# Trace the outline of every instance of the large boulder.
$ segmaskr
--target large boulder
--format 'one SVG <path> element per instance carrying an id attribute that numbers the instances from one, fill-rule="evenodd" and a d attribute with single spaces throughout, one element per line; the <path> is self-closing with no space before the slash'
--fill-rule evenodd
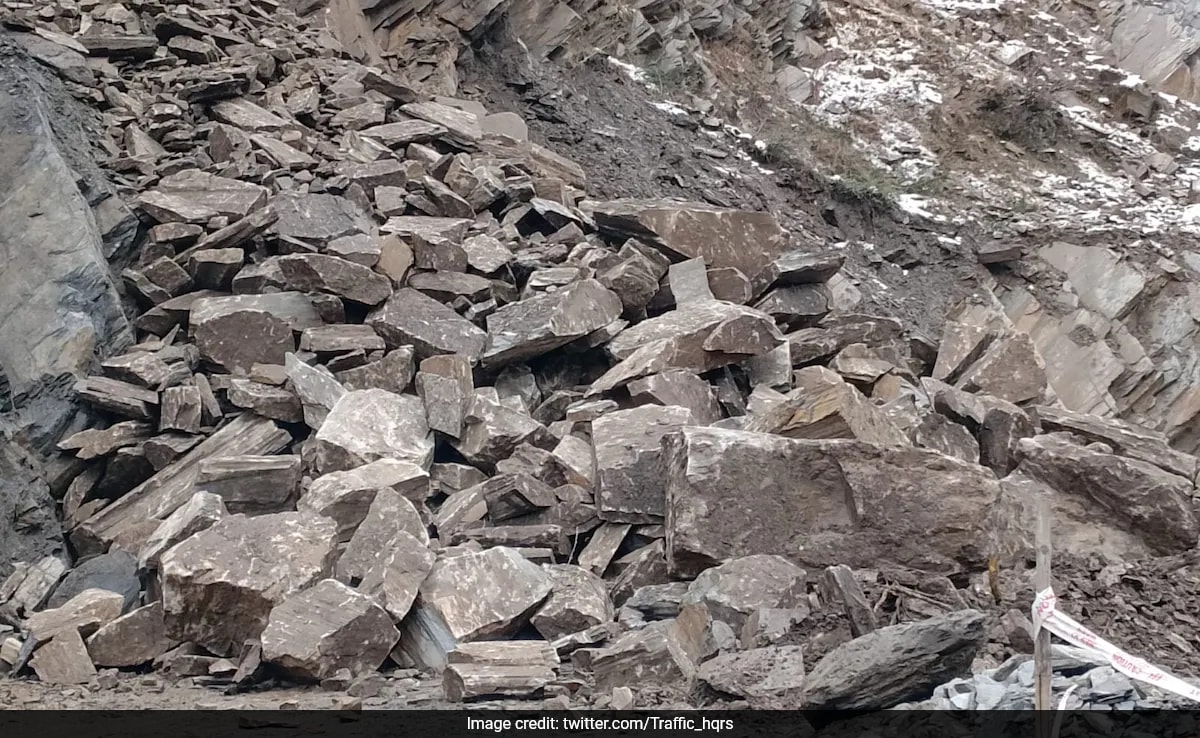
<path id="1" fill-rule="evenodd" d="M 236 655 L 246 640 L 259 638 L 273 609 L 290 595 L 331 575 L 337 544 L 337 525 L 333 520 L 311 513 L 298 512 L 272 514 L 249 518 L 239 514 L 227 517 L 162 554 L 160 564 L 164 613 L 168 636 L 194 642 L 219 655 Z"/>
<path id="2" fill-rule="evenodd" d="M 873 568 L 887 563 L 954 573 L 982 565 L 987 556 L 983 535 L 983 514 L 999 495 L 999 484 L 989 470 L 927 450 L 908 447 L 883 447 L 850 440 L 796 440 L 736 430 L 692 427 L 664 438 L 664 461 L 667 472 L 667 557 L 673 574 L 689 577 L 731 558 L 762 553 L 780 554 L 809 569 L 844 563 L 855 568 Z"/>
<path id="3" fill-rule="evenodd" d="M 805 707 L 815 709 L 886 709 L 901 703 L 926 698 L 938 686 L 969 672 L 976 653 L 986 638 L 984 613 L 974 610 L 963 610 L 927 620 L 882 628 L 843 644 L 827 654 L 808 674 L 805 695 Z"/>

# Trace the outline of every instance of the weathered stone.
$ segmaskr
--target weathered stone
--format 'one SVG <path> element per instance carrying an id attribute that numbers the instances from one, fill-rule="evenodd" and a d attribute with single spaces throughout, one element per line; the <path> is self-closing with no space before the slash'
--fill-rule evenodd
<path id="1" fill-rule="evenodd" d="M 853 438 L 869 443 L 891 446 L 910 446 L 910 441 L 877 407 L 835 373 L 822 367 L 808 367 L 795 373 L 794 381 L 795 387 L 786 400 L 771 407 L 760 416 L 751 416 L 745 426 L 745 430 L 760 433 L 772 433 L 791 438 Z"/>
<path id="2" fill-rule="evenodd" d="M 826 604 L 840 605 L 850 623 L 851 632 L 854 637 L 859 637 L 878 628 L 875 613 L 866 599 L 858 582 L 849 568 L 843 565 L 826 567 L 818 583 L 822 601 Z"/>
<path id="3" fill-rule="evenodd" d="M 276 513 L 253 518 L 238 515 L 227 517 L 163 553 L 160 564 L 164 610 L 168 636 L 193 641 L 216 654 L 233 655 L 245 640 L 258 638 L 266 626 L 271 609 L 292 594 L 321 580 L 331 573 L 336 547 L 336 523 L 313 513 Z"/>
<path id="4" fill-rule="evenodd" d="M 161 395 L 161 403 L 159 431 L 177 430 L 188 433 L 199 433 L 202 423 L 202 400 L 199 389 L 193 385 L 185 386 L 165 388 Z"/>
<path id="5" fill-rule="evenodd" d="M 146 420 L 153 416 L 159 401 L 158 393 L 127 383 L 102 377 L 92 377 L 76 382 L 73 389 L 81 400 L 120 416 Z"/>
<path id="6" fill-rule="evenodd" d="M 644 321 L 624 331 L 608 344 L 608 350 L 621 361 L 593 384 L 590 393 L 603 392 L 644 376 L 673 369 L 702 373 L 769 352 L 784 340 L 770 317 L 748 307 L 712 300 L 693 305 L 684 310 L 675 310 Z"/>
<path id="7" fill-rule="evenodd" d="M 715 422 L 721 418 L 721 412 L 714 392 L 709 384 L 691 372 L 681 371 L 667 371 L 630 382 L 628 388 L 633 400 L 639 402 L 653 402 L 654 404 L 687 408 L 691 413 L 696 425 L 708 425 Z"/>
<path id="8" fill-rule="evenodd" d="M 755 609 L 746 620 L 739 637 L 739 642 L 742 649 L 747 650 L 772 646 L 803 645 L 809 640 L 808 635 L 801 626 L 807 621 L 811 610 L 806 606 L 794 608 L 781 608 L 763 607 Z"/>
<path id="9" fill-rule="evenodd" d="M 661 438 L 667 434 L 695 422 L 690 410 L 679 407 L 646 406 L 606 414 L 591 422 L 596 469 L 598 474 L 597 501 L 600 517 L 606 521 L 640 523 L 659 521 L 665 514 L 665 480 L 661 456 Z"/>
<path id="10" fill-rule="evenodd" d="M 242 218 L 266 204 L 270 190 L 262 186 L 206 173 L 193 168 L 163 177 L 154 190 L 150 190 L 138 197 L 138 204 L 160 223 L 175 222 L 203 223 L 218 215 Z"/>
<path id="11" fill-rule="evenodd" d="M 1090 441 L 1103 443 L 1111 447 L 1119 455 L 1153 464 L 1164 470 L 1189 479 L 1195 479 L 1198 470 L 1196 457 L 1170 448 L 1166 435 L 1121 420 L 1074 412 L 1061 407 L 1039 406 L 1034 409 L 1042 428 L 1047 432 L 1066 431 L 1082 436 Z"/>
<path id="12" fill-rule="evenodd" d="M 1131 261 L 1123 259 L 1119 253 L 1111 249 L 1079 246 L 1062 242 L 1056 242 L 1039 250 L 1039 257 L 1065 274 L 1082 304 L 1110 319 L 1120 319 L 1130 312 L 1146 288 L 1147 280 L 1142 270 Z"/>
<path id="13" fill-rule="evenodd" d="M 437 556 L 427 545 L 427 537 L 422 529 L 422 540 L 405 531 L 393 532 L 388 540 L 387 546 L 378 552 L 366 571 L 359 588 L 376 599 L 397 623 L 402 621 L 410 612 L 422 585 L 435 563 Z"/>
<path id="14" fill-rule="evenodd" d="M 791 251 L 779 256 L 756 276 L 755 280 L 764 290 L 774 286 L 786 286 L 808 284 L 824 284 L 840 270 L 844 262 L 844 257 L 841 253 L 834 251 L 812 253 L 803 251 Z"/>
<path id="15" fill-rule="evenodd" d="M 347 546 L 337 563 L 338 578 L 344 581 L 360 580 L 366 577 L 378 558 L 394 548 L 393 536 L 401 532 L 413 537 L 421 546 L 427 546 L 429 542 L 428 532 L 420 514 L 411 499 L 391 487 L 376 489 L 365 515 L 354 530 Z"/>
<path id="16" fill-rule="evenodd" d="M 488 344 L 482 358 L 486 366 L 498 366 L 539 356 L 601 328 L 619 317 L 623 308 L 619 297 L 595 280 L 585 280 L 553 293 L 548 293 L 510 304 L 488 316 Z"/>
<path id="17" fill-rule="evenodd" d="M 68 685 L 85 684 L 95 677 L 96 672 L 79 632 L 75 630 L 66 630 L 57 633 L 51 641 L 43 645 L 34 653 L 30 664 L 41 682 L 54 685 Z"/>
<path id="18" fill-rule="evenodd" d="M 56 446 L 63 451 L 76 451 L 77 458 L 89 460 L 105 456 L 121 448 L 134 445 L 150 436 L 152 432 L 152 425 L 138 421 L 123 421 L 112 425 L 105 429 L 89 429 L 78 432 L 59 442 Z"/>
<path id="19" fill-rule="evenodd" d="M 551 640 L 613 620 L 614 609 L 603 581 L 596 575 L 577 566 L 567 565 L 546 566 L 553 588 L 550 597 L 531 619 L 531 623 L 544 638 Z"/>
<path id="20" fill-rule="evenodd" d="M 673 264 L 669 267 L 668 278 L 672 296 L 677 307 L 715 299 L 710 287 L 705 262 L 702 258 L 694 258 Z"/>
<path id="21" fill-rule="evenodd" d="M 324 324 L 310 299 L 298 293 L 284 292 L 268 295 L 245 295 L 199 299 L 192 305 L 189 320 L 201 357 L 231 371 L 246 374 L 254 363 L 283 364 L 286 352 L 295 350 L 293 331 Z"/>
<path id="22" fill-rule="evenodd" d="M 174 647 L 178 643 L 166 636 L 162 603 L 154 602 L 120 617 L 103 626 L 87 639 L 87 650 L 94 665 L 101 667 L 136 667 L 147 663 Z"/>
<path id="23" fill-rule="evenodd" d="M 433 440 L 425 418 L 425 410 L 419 398 L 376 389 L 347 392 L 337 403 L 313 438 L 314 469 L 322 473 L 349 469 L 380 459 L 388 458 L 410 462 L 427 469 L 432 460 Z"/>
<path id="24" fill-rule="evenodd" d="M 54 608 L 65 606 L 67 602 L 86 590 L 93 589 L 100 589 L 120 594 L 124 600 L 124 610 L 132 609 L 137 600 L 141 590 L 136 557 L 124 551 L 114 550 L 87 560 L 75 567 L 62 581 L 48 600 L 47 607 Z"/>
<path id="25" fill-rule="evenodd" d="M 620 571 L 610 585 L 610 592 L 615 606 L 620 607 L 640 588 L 647 585 L 661 584 L 667 581 L 667 572 L 664 542 L 660 539 L 629 554 L 614 562 L 613 567 Z"/>
<path id="26" fill-rule="evenodd" d="M 387 299 L 392 293 L 392 285 L 388 278 L 373 271 L 369 268 L 341 258 L 324 254 L 291 254 L 280 257 L 278 264 L 287 287 L 295 290 L 328 292 L 352 301 L 371 306 L 378 305 Z"/>
<path id="27" fill-rule="evenodd" d="M 525 559 L 514 549 L 500 547 L 477 553 L 442 554 L 421 586 L 416 605 L 404 622 L 401 648 L 418 666 L 440 668 L 447 664 L 447 654 L 461 642 L 511 635 L 517 631 L 552 591 L 552 581 L 545 571 Z"/>
<path id="28" fill-rule="evenodd" d="M 67 600 L 60 606 L 34 613 L 27 618 L 25 626 L 35 644 L 43 643 L 64 632 L 78 633 L 86 637 L 92 635 L 101 627 L 118 618 L 123 611 L 125 600 L 122 594 L 105 589 L 94 588 L 83 590 Z"/>
<path id="29" fill-rule="evenodd" d="M 1047 383 L 1045 365 L 1032 340 L 1027 334 L 1018 333 L 995 340 L 983 354 L 962 376 L 956 385 L 969 392 L 985 393 L 1015 403 L 1041 399 L 1046 391 Z"/>
<path id="30" fill-rule="evenodd" d="M 414 347 L 419 358 L 442 354 L 461 354 L 473 362 L 478 360 L 488 339 L 483 331 L 441 303 L 413 289 L 405 288 L 396 291 L 384 304 L 370 313 L 366 321 L 385 341 L 390 349 L 408 344 Z"/>
<path id="31" fill-rule="evenodd" d="M 707 661 L 699 667 L 696 677 L 701 684 L 722 694 L 747 699 L 752 706 L 760 701 L 785 700 L 790 704 L 798 704 L 804 692 L 805 682 L 805 672 L 802 647 L 797 645 L 785 645 L 760 648 L 738 653 L 721 654 Z"/>
<path id="32" fill-rule="evenodd" d="M 591 653 L 591 664 L 596 689 L 609 689 L 627 684 L 677 686 L 688 684 L 695 673 L 696 665 L 677 633 L 674 621 L 653 622 L 643 628 L 628 632 L 606 646 Z"/>
<path id="33" fill-rule="evenodd" d="M 299 397 L 303 410 L 305 423 L 311 428 L 319 430 L 332 410 L 347 391 L 327 368 L 308 364 L 299 360 L 295 354 L 288 353 L 285 359 L 287 375 L 291 383 L 292 388 Z"/>
<path id="34" fill-rule="evenodd" d="M 416 370 L 414 358 L 415 353 L 412 346 L 403 346 L 386 353 L 383 358 L 360 367 L 337 372 L 336 377 L 346 389 L 351 391 L 371 389 L 381 389 L 400 394 L 407 389 L 413 378 Z"/>
<path id="35" fill-rule="evenodd" d="M 631 530 L 632 524 L 627 524 L 604 522 L 593 534 L 587 545 L 579 554 L 578 562 L 581 567 L 595 574 L 603 576 L 617 551 Z"/>
<path id="36" fill-rule="evenodd" d="M 474 397 L 474 386 L 470 361 L 462 355 L 442 355 L 427 358 L 421 362 L 415 381 L 416 389 L 424 404 L 430 428 L 455 439 L 461 438 L 468 410 Z"/>
<path id="37" fill-rule="evenodd" d="M 556 672 L 544 666 L 467 664 L 453 663 L 449 665 L 443 673 L 443 688 L 446 699 L 451 702 L 460 702 L 487 697 L 530 698 L 538 696 L 546 685 L 556 678 Z"/>
<path id="38" fill-rule="evenodd" d="M 469 461 L 474 464 L 492 465 L 509 456 L 517 446 L 527 442 L 537 445 L 549 445 L 551 436 L 545 427 L 525 414 L 492 399 L 477 390 L 469 404 L 463 430 L 459 438 L 451 444 Z"/>
<path id="39" fill-rule="evenodd" d="M 279 236 L 296 239 L 318 245 L 323 245 L 335 239 L 349 235 L 371 232 L 373 225 L 364 213 L 350 199 L 328 194 L 313 194 L 283 193 L 274 198 L 272 205 L 278 215 L 278 220 L 271 229 Z"/>
<path id="40" fill-rule="evenodd" d="M 306 589 L 291 595 L 273 608 L 261 637 L 264 660 L 275 664 L 292 677 L 304 680 L 318 681 L 346 668 L 354 677 L 374 671 L 381 666 L 400 636 L 388 613 L 370 598 L 335 580 L 325 579 Z"/>
<path id="41" fill-rule="evenodd" d="M 759 553 L 778 553 L 805 567 L 820 567 L 842 563 L 858 568 L 876 567 L 888 561 L 914 567 L 956 570 L 985 560 L 981 513 L 996 500 L 1000 488 L 990 471 L 933 452 L 909 447 L 888 448 L 847 440 L 792 440 L 770 435 L 711 428 L 688 428 L 664 438 L 664 459 L 667 471 L 667 556 L 673 574 L 689 576 L 730 558 Z M 953 497 L 942 493 L 945 489 L 957 490 Z"/>
<path id="42" fill-rule="evenodd" d="M 462 243 L 462 247 L 467 257 L 468 266 L 484 274 L 494 273 L 512 261 L 514 257 L 510 249 L 494 237 L 482 234 L 465 239 Z"/>
<path id="43" fill-rule="evenodd" d="M 368 465 L 326 474 L 314 480 L 296 505 L 298 509 L 311 511 L 338 522 L 338 537 L 341 542 L 349 541 L 367 515 L 378 493 L 389 489 L 410 500 L 422 501 L 428 490 L 428 474 L 419 466 L 407 461 L 386 459 L 392 463 Z"/>
<path id="44" fill-rule="evenodd" d="M 912 433 L 913 442 L 920 447 L 934 450 L 970 463 L 980 463 L 980 445 L 967 428 L 952 421 L 939 414 L 931 414 L 924 417 Z"/>
<path id="45" fill-rule="evenodd" d="M 1163 554 L 1180 553 L 1194 547 L 1200 534 L 1200 526 L 1192 500 L 1196 488 L 1191 481 L 1163 470 L 1147 462 L 1118 456 L 1088 447 L 1083 447 L 1050 435 L 1042 435 L 1020 441 L 1021 462 L 1018 468 L 1064 495 L 1068 495 L 1107 510 L 1107 519 L 1141 538 L 1154 551 Z"/>
<path id="46" fill-rule="evenodd" d="M 228 513 L 222 497 L 206 492 L 196 492 L 186 503 L 167 516 L 147 540 L 138 553 L 138 563 L 142 568 L 158 569 L 161 554 L 176 544 L 210 527 Z"/>
<path id="47" fill-rule="evenodd" d="M 819 285 L 796 285 L 776 287 L 755 304 L 756 309 L 769 315 L 790 331 L 814 326 L 832 310 L 825 289 Z"/>
<path id="48" fill-rule="evenodd" d="M 712 618 L 727 623 L 736 633 L 741 630 L 748 616 L 758 607 L 794 608 L 804 605 L 807 600 L 807 572 L 781 556 L 759 554 L 737 558 L 700 573 L 689 586 L 686 594 L 681 601 L 681 605 L 702 604 L 707 608 Z"/>
<path id="49" fill-rule="evenodd" d="M 292 508 L 299 494 L 301 471 L 301 458 L 294 455 L 276 456 L 232 456 L 205 460 L 200 463 L 194 484 L 196 490 L 214 494 L 221 498 L 227 511 L 233 514 L 243 513 L 249 515 L 284 512 Z"/>
<path id="50" fill-rule="evenodd" d="M 851 344 L 840 351 L 830 363 L 828 367 L 852 382 L 874 383 L 887 374 L 898 370 L 895 366 L 873 349 L 864 344 Z"/>
<path id="51" fill-rule="evenodd" d="M 584 207 L 591 210 L 601 231 L 619 238 L 637 238 L 681 259 L 701 258 L 711 268 L 734 267 L 746 274 L 756 274 L 788 249 L 788 237 L 771 214 L 723 209 L 703 204 L 674 202 L 662 200 L 619 200 L 609 202 L 585 203 Z"/>
<path id="52" fill-rule="evenodd" d="M 302 406 L 298 397 L 291 391 L 284 388 L 240 378 L 230 380 L 227 396 L 230 404 L 236 407 L 251 409 L 257 414 L 270 419 L 288 423 L 297 423 L 303 420 Z"/>
<path id="53" fill-rule="evenodd" d="M 885 627 L 841 645 L 829 653 L 809 672 L 804 700 L 805 707 L 813 709 L 886 709 L 903 702 L 919 700 L 931 694 L 934 688 L 970 671 L 972 661 L 986 637 L 985 617 L 976 610 L 963 610 L 922 621 Z"/>
<path id="54" fill-rule="evenodd" d="M 331 325 L 306 329 L 301 336 L 300 347 L 301 351 L 309 351 L 320 354 L 342 353 L 360 349 L 366 351 L 383 350 L 385 346 L 383 341 L 369 325 Z"/>

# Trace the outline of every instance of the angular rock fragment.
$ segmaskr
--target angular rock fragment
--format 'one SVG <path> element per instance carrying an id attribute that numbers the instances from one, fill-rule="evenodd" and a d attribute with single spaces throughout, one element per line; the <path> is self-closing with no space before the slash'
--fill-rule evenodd
<path id="1" fill-rule="evenodd" d="M 331 573 L 336 549 L 336 523 L 313 513 L 274 513 L 249 519 L 241 515 L 227 517 L 163 553 L 160 562 L 164 612 L 168 636 L 195 642 L 215 654 L 234 655 L 244 641 L 260 637 L 272 609 L 290 595 L 325 578 Z"/>
<path id="2" fill-rule="evenodd" d="M 353 677 L 376 671 L 395 645 L 400 635 L 387 612 L 370 598 L 335 580 L 325 579 L 306 589 L 293 594 L 272 609 L 261 637 L 263 659 L 277 665 L 294 678 L 317 681 L 330 676 L 341 669 L 348 669 Z"/>
<path id="3" fill-rule="evenodd" d="M 525 414 L 493 400 L 477 390 L 469 404 L 463 430 L 459 438 L 451 445 L 473 464 L 493 465 L 511 455 L 515 448 L 526 442 L 545 445 L 550 445 L 550 435 L 545 427 Z"/>
<path id="4" fill-rule="evenodd" d="M 331 519 L 338 523 L 339 542 L 348 541 L 366 517 L 377 495 L 383 491 L 393 491 L 410 500 L 422 500 L 428 488 L 428 474 L 418 465 L 405 461 L 387 459 L 388 465 L 374 464 L 326 474 L 314 480 L 296 505 L 298 509 L 311 511 Z"/>
<path id="5" fill-rule="evenodd" d="M 616 295 L 595 280 L 584 280 L 561 290 L 513 303 L 488 316 L 488 344 L 482 357 L 485 365 L 494 367 L 539 356 L 601 328 L 619 317 L 622 310 L 621 301 Z"/>
<path id="6" fill-rule="evenodd" d="M 782 326 L 791 331 L 814 326 L 831 311 L 830 301 L 824 288 L 818 285 L 776 286 L 754 305 L 755 309 L 770 315 Z"/>
<path id="7" fill-rule="evenodd" d="M 187 433 L 199 433 L 202 423 L 202 400 L 200 391 L 196 386 L 186 386 L 172 387 L 163 390 L 161 397 L 161 406 L 159 426 L 160 431 L 176 430 Z"/>
<path id="8" fill-rule="evenodd" d="M 661 458 L 661 440 L 663 436 L 682 427 L 695 424 L 690 410 L 678 407 L 645 406 L 606 414 L 591 422 L 596 469 L 598 474 L 597 503 L 600 517 L 606 521 L 639 523 L 658 522 L 665 514 L 665 480 Z"/>
<path id="9" fill-rule="evenodd" d="M 299 360 L 296 355 L 288 353 L 285 360 L 286 371 L 292 387 L 299 397 L 304 414 L 305 423 L 311 428 L 319 430 L 328 415 L 347 391 L 327 368 L 319 366 L 312 366 Z"/>
<path id="10" fill-rule="evenodd" d="M 546 567 L 552 582 L 553 590 L 550 597 L 531 619 L 531 623 L 544 638 L 551 640 L 601 624 L 610 622 L 614 615 L 614 609 L 603 581 L 596 575 L 577 566 L 567 565 L 555 565 Z"/>
<path id="11" fill-rule="evenodd" d="M 330 325 L 306 329 L 301 336 L 300 347 L 301 351 L 309 351 L 319 354 L 328 354 L 348 352 L 360 349 L 366 351 L 376 351 L 385 349 L 383 339 L 368 325 Z"/>
<path id="12" fill-rule="evenodd" d="M 116 423 L 105 429 L 91 429 L 78 432 L 59 442 L 57 446 L 62 451 L 75 451 L 78 459 L 89 460 L 105 456 L 124 447 L 134 445 L 150 436 L 152 432 L 152 426 L 147 423 L 132 420 Z"/>
<path id="13" fill-rule="evenodd" d="M 128 613 L 104 625 L 87 640 L 87 650 L 93 664 L 100 667 L 135 667 L 148 663 L 178 644 L 166 635 L 162 603 L 155 602 Z"/>
<path id="14" fill-rule="evenodd" d="M 141 586 L 137 569 L 137 562 L 134 556 L 123 550 L 114 550 L 91 558 L 76 566 L 61 582 L 47 601 L 46 605 L 51 608 L 64 607 L 67 602 L 86 590 L 97 589 L 118 593 L 124 598 L 124 611 L 132 608 L 139 597 Z"/>
<path id="15" fill-rule="evenodd" d="M 603 648 L 595 650 L 590 656 L 590 666 L 597 689 L 609 689 L 627 684 L 631 677 L 640 685 L 654 685 L 677 686 L 689 683 L 696 670 L 695 660 L 681 641 L 674 621 L 653 622 L 643 628 L 626 633 Z"/>
<path id="16" fill-rule="evenodd" d="M 303 420 L 302 408 L 299 398 L 292 392 L 284 388 L 240 378 L 230 380 L 227 395 L 230 404 L 237 407 L 250 409 L 263 417 L 287 423 L 296 423 Z"/>
<path id="17" fill-rule="evenodd" d="M 700 665 L 696 678 L 701 684 L 720 693 L 749 700 L 753 706 L 760 701 L 783 700 L 790 704 L 797 704 L 803 695 L 805 686 L 805 672 L 802 647 L 797 645 L 784 645 L 753 649 L 739 653 L 721 654 Z"/>
<path id="18" fill-rule="evenodd" d="M 804 703 L 807 709 L 886 709 L 903 702 L 918 700 L 928 696 L 936 686 L 969 672 L 973 658 L 986 637 L 985 617 L 976 610 L 963 610 L 922 621 L 885 627 L 841 645 L 826 655 L 808 674 Z"/>
<path id="19" fill-rule="evenodd" d="M 102 377 L 91 377 L 77 381 L 73 388 L 82 400 L 117 415 L 134 419 L 145 420 L 152 418 L 158 406 L 160 396 L 157 392 L 119 381 Z"/>
<path id="20" fill-rule="evenodd" d="M 299 494 L 301 471 L 301 458 L 294 455 L 276 456 L 233 456 L 205 460 L 200 463 L 194 484 L 196 490 L 214 494 L 221 499 L 226 510 L 233 514 L 257 515 L 284 512 L 292 508 Z"/>
<path id="21" fill-rule="evenodd" d="M 387 546 L 378 553 L 363 576 L 359 589 L 371 596 L 390 614 L 394 621 L 400 622 L 408 615 L 425 580 L 432 569 L 437 557 L 424 540 L 404 531 L 398 531 L 389 538 Z"/>
<path id="22" fill-rule="evenodd" d="M 1082 436 L 1090 441 L 1103 443 L 1112 447 L 1116 454 L 1153 464 L 1164 470 L 1189 479 L 1195 479 L 1197 471 L 1197 458 L 1171 448 L 1165 435 L 1115 418 L 1105 418 L 1051 406 L 1039 406 L 1034 409 L 1041 426 L 1047 432 L 1066 431 Z"/>
<path id="23" fill-rule="evenodd" d="M 757 274 L 777 257 L 788 251 L 788 236 L 769 213 L 730 210 L 697 203 L 674 202 L 663 200 L 616 200 L 618 201 L 586 203 L 602 232 L 618 237 L 637 238 L 681 259 L 701 258 L 710 268 L 734 267 L 746 274 Z"/>
<path id="24" fill-rule="evenodd" d="M 835 251 L 829 251 L 812 253 L 803 251 L 790 251 L 779 256 L 756 277 L 756 281 L 765 289 L 774 286 L 788 286 L 806 284 L 823 284 L 829 281 L 841 268 L 844 262 L 844 255 Z"/>
<path id="25" fill-rule="evenodd" d="M 785 401 L 775 405 L 759 416 L 752 416 L 745 425 L 745 430 L 760 433 L 772 433 L 792 438 L 852 438 L 879 445 L 900 446 L 911 445 L 909 439 L 877 408 L 860 393 L 835 373 L 822 367 L 809 367 L 796 372 L 794 380 L 796 388 Z"/>
<path id="26" fill-rule="evenodd" d="M 379 305 L 393 293 L 390 280 L 368 268 L 342 258 L 323 254 L 291 254 L 280 257 L 278 264 L 287 287 L 300 291 L 317 291 L 328 292 L 352 301 L 370 306 Z"/>
<path id="27" fill-rule="evenodd" d="M 141 568 L 158 569 L 161 554 L 176 544 L 209 527 L 228 514 L 223 499 L 217 495 L 206 492 L 196 492 L 186 503 L 167 516 L 149 537 L 138 553 L 138 563 Z"/>
<path id="28" fill-rule="evenodd" d="M 839 565 L 827 567 L 822 573 L 819 584 L 822 602 L 833 604 L 839 604 L 843 609 L 850 624 L 852 635 L 858 637 L 877 629 L 876 615 L 865 597 L 859 584 L 849 567 Z"/>
<path id="29" fill-rule="evenodd" d="M 525 559 L 514 549 L 500 547 L 481 552 L 441 556 L 420 588 L 417 603 L 404 622 L 400 647 L 414 662 L 423 667 L 442 668 L 447 662 L 447 655 L 458 643 L 514 634 L 552 591 L 552 581 L 545 571 Z"/>
<path id="30" fill-rule="evenodd" d="M 36 644 L 44 643 L 64 632 L 78 633 L 86 637 L 92 635 L 101 627 L 118 618 L 122 613 L 125 601 L 122 594 L 103 589 L 93 588 L 79 592 L 59 606 L 34 613 L 27 618 L 25 626 L 31 640 Z"/>
<path id="31" fill-rule="evenodd" d="M 340 398 L 312 439 L 314 468 L 321 473 L 350 469 L 380 459 L 392 459 L 411 462 L 426 469 L 432 461 L 433 441 L 426 421 L 424 407 L 419 398 L 375 389 L 348 392 Z"/>
<path id="32" fill-rule="evenodd" d="M 448 666 L 443 674 L 443 688 L 446 699 L 451 702 L 461 702 L 486 697 L 532 698 L 538 696 L 546 685 L 557 677 L 553 670 L 543 666 L 464 664 L 455 663 Z"/>
<path id="33" fill-rule="evenodd" d="M 415 379 L 416 389 L 424 404 L 430 428 L 455 439 L 461 438 L 468 410 L 474 397 L 474 386 L 470 361 L 462 355 L 443 355 L 430 357 L 422 361 Z"/>
<path id="34" fill-rule="evenodd" d="M 56 634 L 52 640 L 39 648 L 34 654 L 30 664 L 40 681 L 49 684 L 66 685 L 86 684 L 97 675 L 80 634 L 75 630 L 67 630 Z"/>
<path id="35" fill-rule="evenodd" d="M 405 288 L 396 291 L 386 302 L 368 315 L 366 323 L 376 330 L 390 348 L 412 344 L 419 358 L 442 354 L 461 354 L 474 363 L 482 355 L 488 335 L 470 322 L 439 302 L 413 289 Z"/>
<path id="36" fill-rule="evenodd" d="M 387 352 L 381 359 L 355 368 L 337 372 L 336 377 L 346 389 L 350 391 L 372 389 L 380 389 L 401 394 L 408 388 L 415 374 L 414 350 L 412 346 L 404 346 Z"/>
<path id="37" fill-rule="evenodd" d="M 878 567 L 884 560 L 921 568 L 946 566 L 952 572 L 972 561 L 985 561 L 982 513 L 999 497 L 999 485 L 989 470 L 922 449 L 881 447 L 847 440 L 795 440 L 750 432 L 709 428 L 687 428 L 664 438 L 664 459 L 667 471 L 667 555 L 672 574 L 693 575 L 730 558 L 759 553 L 776 553 L 809 568 L 843 563 L 857 568 Z M 953 497 L 942 493 L 944 489 L 955 489 Z"/>
<path id="38" fill-rule="evenodd" d="M 592 573 L 603 576 L 618 549 L 624 541 L 632 527 L 631 524 L 610 523 L 606 522 L 595 531 L 586 547 L 580 553 L 578 559 L 579 565 Z"/>
<path id="39" fill-rule="evenodd" d="M 376 489 L 365 515 L 355 529 L 346 548 L 339 559 L 336 570 L 339 579 L 347 581 L 364 579 L 379 557 L 394 549 L 393 538 L 399 533 L 405 533 L 412 537 L 423 547 L 428 545 L 429 538 L 425 523 L 413 502 L 395 489 L 388 487 Z"/>
<path id="40" fill-rule="evenodd" d="M 156 188 L 141 195 L 138 200 L 140 206 L 160 223 L 177 222 L 203 223 L 218 215 L 242 218 L 266 204 L 269 193 L 268 189 L 262 186 L 206 173 L 196 169 L 190 169 L 166 176 L 161 180 Z"/>
<path id="41" fill-rule="evenodd" d="M 726 623 L 736 632 L 740 632 L 748 616 L 758 607 L 797 608 L 807 603 L 807 572 L 781 556 L 769 555 L 752 555 L 735 559 L 700 573 L 689 586 L 686 594 L 681 601 L 681 605 L 702 604 L 707 608 L 712 618 Z"/>

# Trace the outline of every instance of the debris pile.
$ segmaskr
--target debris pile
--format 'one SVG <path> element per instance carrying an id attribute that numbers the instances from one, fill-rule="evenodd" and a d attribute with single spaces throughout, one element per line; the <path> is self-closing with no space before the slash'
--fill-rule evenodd
<path id="1" fill-rule="evenodd" d="M 120 275 L 137 312 L 130 340 L 73 389 L 105 422 L 61 437 L 57 448 L 77 462 L 60 504 L 71 551 L 20 562 L 0 587 L 0 669 L 55 684 L 98 683 L 101 669 L 143 668 L 237 689 L 274 677 L 339 689 L 396 667 L 436 676 L 447 701 L 564 697 L 567 703 L 631 708 L 674 689 L 677 701 L 775 707 L 883 708 L 930 698 L 954 703 L 994 627 L 978 583 L 991 558 L 1018 573 L 1032 554 L 1034 496 L 1050 497 L 1059 546 L 1122 558 L 1185 553 L 1197 543 L 1196 458 L 1171 448 L 1163 434 L 1062 407 L 1040 344 L 993 299 L 964 303 L 935 344 L 894 318 L 836 310 L 830 284 L 844 263 L 841 253 L 793 236 L 771 214 L 668 199 L 590 200 L 582 167 L 529 139 L 519 116 L 401 84 L 391 73 L 344 58 L 319 13 L 304 21 L 276 4 L 164 3 L 98 13 L 11 12 L 5 22 L 28 52 L 102 106 L 111 150 L 107 165 L 141 219 L 133 262 Z"/>

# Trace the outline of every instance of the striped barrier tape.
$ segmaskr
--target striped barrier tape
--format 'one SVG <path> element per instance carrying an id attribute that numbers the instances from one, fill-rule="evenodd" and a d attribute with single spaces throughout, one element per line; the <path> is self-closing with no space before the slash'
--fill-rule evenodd
<path id="1" fill-rule="evenodd" d="M 1043 626 L 1060 638 L 1077 647 L 1087 650 L 1100 662 L 1107 662 L 1115 669 L 1131 678 L 1152 684 L 1162 689 L 1200 703 L 1200 689 L 1135 656 L 1131 655 L 1102 638 L 1072 618 L 1057 610 L 1057 597 L 1049 587 L 1037 594 L 1032 609 L 1032 618 L 1035 636 Z"/>

